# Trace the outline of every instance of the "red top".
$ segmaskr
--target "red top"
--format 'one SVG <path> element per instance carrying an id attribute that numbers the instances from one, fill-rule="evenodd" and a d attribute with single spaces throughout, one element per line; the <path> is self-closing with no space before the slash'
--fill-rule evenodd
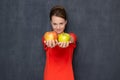
<path id="1" fill-rule="evenodd" d="M 70 44 L 69 45 L 67 48 L 61 48 L 58 46 L 56 46 L 53 48 L 48 47 L 43 43 L 45 51 L 46 51 L 46 63 L 44 71 L 44 80 L 74 80 L 74 76 L 72 66 L 72 60 L 74 48 L 76 47 L 76 42 Z M 73 35 L 71 36 L 75 39 L 76 39 L 76 37 L 72 32 Z M 44 41 L 44 38 L 41 40 Z M 74 35 L 74 37 L 72 36 Z M 77 40 L 73 40 L 75 41 Z"/>

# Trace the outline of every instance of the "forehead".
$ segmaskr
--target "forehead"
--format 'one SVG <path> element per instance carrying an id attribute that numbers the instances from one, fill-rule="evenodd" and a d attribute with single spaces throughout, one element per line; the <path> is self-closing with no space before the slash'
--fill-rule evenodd
<path id="1" fill-rule="evenodd" d="M 67 21 L 63 18 L 56 16 L 52 16 L 51 21 L 54 22 L 64 22 Z"/>

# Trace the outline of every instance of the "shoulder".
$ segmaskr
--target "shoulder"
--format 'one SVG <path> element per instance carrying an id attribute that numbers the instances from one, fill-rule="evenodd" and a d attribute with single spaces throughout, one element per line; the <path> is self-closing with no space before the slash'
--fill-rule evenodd
<path id="1" fill-rule="evenodd" d="M 70 35 L 75 36 L 77 37 L 75 33 L 71 32 L 69 32 Z"/>
<path id="2" fill-rule="evenodd" d="M 77 40 L 77 37 L 75 33 L 71 32 L 69 33 L 74 42 L 78 41 Z"/>

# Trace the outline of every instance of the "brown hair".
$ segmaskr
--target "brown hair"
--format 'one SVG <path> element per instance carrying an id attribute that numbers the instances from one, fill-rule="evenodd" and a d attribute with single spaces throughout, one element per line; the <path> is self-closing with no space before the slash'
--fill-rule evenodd
<path id="1" fill-rule="evenodd" d="M 53 7 L 50 12 L 50 15 L 49 16 L 51 21 L 52 16 L 55 16 L 60 17 L 66 20 L 67 20 L 67 16 L 66 13 L 65 8 L 59 5 L 57 5 Z"/>

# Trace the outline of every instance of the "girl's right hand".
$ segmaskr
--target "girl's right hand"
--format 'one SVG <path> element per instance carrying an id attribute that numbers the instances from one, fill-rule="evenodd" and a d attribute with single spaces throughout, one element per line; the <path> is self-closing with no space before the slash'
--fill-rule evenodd
<path id="1" fill-rule="evenodd" d="M 46 40 L 48 41 L 44 41 L 44 42 L 47 46 L 48 47 L 52 48 L 56 46 L 58 43 L 58 41 L 56 40 Z"/>

